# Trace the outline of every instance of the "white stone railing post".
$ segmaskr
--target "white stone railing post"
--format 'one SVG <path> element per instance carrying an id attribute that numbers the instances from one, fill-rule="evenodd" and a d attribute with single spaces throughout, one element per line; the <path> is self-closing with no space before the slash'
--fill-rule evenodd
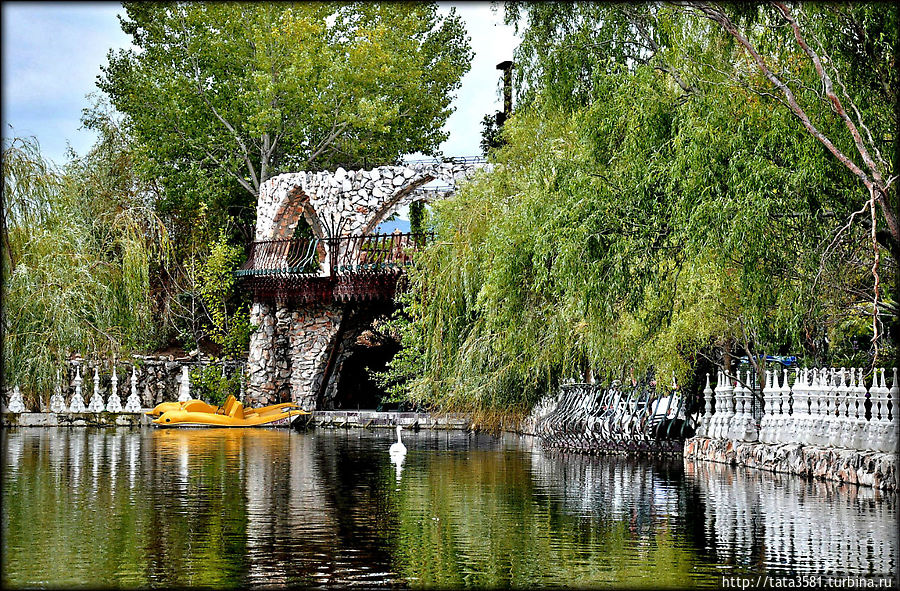
<path id="1" fill-rule="evenodd" d="M 93 387 L 94 385 L 93 393 L 88 406 L 88 412 L 98 413 L 104 411 L 105 407 L 102 396 L 100 393 L 100 381 L 97 365 L 94 368 Z"/>
<path id="2" fill-rule="evenodd" d="M 887 390 L 884 380 L 884 370 L 880 370 L 881 378 L 879 383 L 879 370 L 877 367 L 873 373 L 873 378 L 872 385 L 869 391 L 871 402 L 871 413 L 869 422 L 866 431 L 866 448 L 875 451 L 882 451 L 884 446 L 884 436 L 887 430 L 884 417 L 882 413 L 886 411 L 886 404 L 884 410 L 882 407 L 886 400 Z"/>
<path id="3" fill-rule="evenodd" d="M 807 424 L 807 443 L 810 445 L 819 445 L 821 434 L 822 419 L 824 414 L 822 404 L 826 388 L 824 384 L 824 379 L 825 369 L 813 368 L 813 374 L 812 383 L 809 390 L 810 394 L 810 418 Z"/>
<path id="4" fill-rule="evenodd" d="M 705 407 L 697 428 L 696 435 L 702 437 L 707 437 L 709 430 L 709 424 L 712 419 L 712 399 L 713 393 L 710 384 L 710 377 L 708 372 L 706 375 L 706 383 L 703 390 L 704 402 Z"/>
<path id="5" fill-rule="evenodd" d="M 846 380 L 846 375 L 847 371 L 843 366 L 840 370 L 840 375 L 836 398 L 838 414 L 836 421 L 836 428 L 830 440 L 830 445 L 837 447 L 849 448 L 851 423 L 849 412 L 849 400 L 850 390 Z"/>
<path id="6" fill-rule="evenodd" d="M 82 390 L 82 384 L 83 380 L 80 374 L 80 364 L 76 368 L 76 376 L 72 382 L 75 389 L 75 391 L 70 401 L 68 411 L 72 413 L 82 413 L 86 411 L 83 399 Z"/>
<path id="7" fill-rule="evenodd" d="M 766 369 L 762 386 L 762 393 L 764 405 L 763 409 L 764 413 L 760 423 L 758 438 L 761 443 L 772 443 L 772 423 L 775 419 L 774 405 L 775 407 L 774 387 L 772 381 L 774 372 Z"/>
<path id="8" fill-rule="evenodd" d="M 854 416 L 850 448 L 855 449 L 865 449 L 866 439 L 866 434 L 868 423 L 865 417 L 865 410 L 866 390 L 864 382 L 864 375 L 862 367 L 855 372 L 851 372 L 851 394 L 854 404 Z"/>
<path id="9" fill-rule="evenodd" d="M 122 407 L 120 398 L 117 391 L 118 383 L 117 373 L 115 361 L 113 363 L 113 371 L 111 379 L 111 386 L 110 395 L 106 407 L 107 412 L 122 412 Z"/>
<path id="10" fill-rule="evenodd" d="M 723 405 L 724 412 L 721 418 L 721 422 L 718 430 L 717 437 L 721 439 L 726 439 L 730 438 L 731 424 L 732 419 L 735 413 L 734 408 L 734 400 L 733 396 L 734 388 L 728 375 L 723 370 L 722 381 L 722 385 L 720 389 L 720 394 Z"/>
<path id="11" fill-rule="evenodd" d="M 889 432 L 885 442 L 885 452 L 897 452 L 898 438 L 900 438 L 900 422 L 898 422 L 898 397 L 900 397 L 900 385 L 898 385 L 898 367 L 893 367 L 893 378 L 892 385 L 888 393 L 890 404 Z"/>
<path id="12" fill-rule="evenodd" d="M 24 404 L 24 400 L 18 385 L 15 385 L 13 389 L 8 407 L 8 412 L 18 414 L 25 412 L 27 410 Z"/>
<path id="13" fill-rule="evenodd" d="M 54 393 L 51 397 L 50 402 L 50 412 L 57 413 L 65 412 L 66 409 L 65 400 L 62 394 L 61 372 L 58 368 L 56 383 Z"/>
<path id="14" fill-rule="evenodd" d="M 718 437 L 718 428 L 724 409 L 723 402 L 721 397 L 720 384 L 722 383 L 721 370 L 717 370 L 716 383 L 713 389 L 713 397 L 714 403 L 713 414 L 709 421 L 709 425 L 706 432 L 706 436 L 713 439 Z"/>
<path id="15" fill-rule="evenodd" d="M 190 380 L 188 367 L 185 364 L 182 368 L 181 382 L 179 388 L 179 395 L 177 401 L 180 402 L 185 402 L 190 400 Z"/>
<path id="16" fill-rule="evenodd" d="M 773 438 L 773 443 L 780 443 L 789 442 L 791 438 L 789 427 L 793 424 L 793 419 L 790 414 L 791 410 L 791 389 L 789 383 L 788 372 L 787 368 L 783 368 L 783 373 L 782 382 L 778 389 L 778 396 L 780 403 L 778 418 L 776 422 L 775 434 Z"/>
<path id="17" fill-rule="evenodd" d="M 136 366 L 132 366 L 131 387 L 130 394 L 125 404 L 124 412 L 131 413 L 139 413 L 141 410 L 141 402 L 137 390 L 137 385 Z"/>
<path id="18" fill-rule="evenodd" d="M 809 407 L 810 397 L 809 382 L 810 370 L 805 368 L 799 372 L 799 380 L 795 383 L 793 393 L 794 397 L 793 416 L 793 429 L 795 433 L 795 443 L 808 444 L 808 430 L 811 417 Z"/>

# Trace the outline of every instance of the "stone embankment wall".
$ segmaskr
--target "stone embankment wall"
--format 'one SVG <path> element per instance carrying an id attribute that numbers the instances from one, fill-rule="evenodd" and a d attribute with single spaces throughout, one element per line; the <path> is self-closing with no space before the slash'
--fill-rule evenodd
<path id="1" fill-rule="evenodd" d="M 798 444 L 768 444 L 696 437 L 685 442 L 684 461 L 696 460 L 738 465 L 778 473 L 785 473 L 840 482 L 865 485 L 884 490 L 897 490 L 896 454 L 880 452 L 806 446 Z"/>

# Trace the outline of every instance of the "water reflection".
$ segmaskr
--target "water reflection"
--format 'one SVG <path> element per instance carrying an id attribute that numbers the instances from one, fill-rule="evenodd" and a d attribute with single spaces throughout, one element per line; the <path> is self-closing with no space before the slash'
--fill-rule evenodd
<path id="1" fill-rule="evenodd" d="M 303 434 L 280 430 L 99 430 L 71 428 L 3 430 L 3 585 L 75 585 L 154 586 L 337 585 L 365 584 L 454 587 L 541 586 L 721 586 L 720 575 L 740 572 L 875 574 L 896 571 L 896 497 L 865 488 L 845 487 L 719 465 L 587 456 L 544 450 L 529 438 L 426 431 L 403 434 L 408 451 L 402 462 L 393 462 L 387 451 L 393 440 L 392 432 L 324 431 Z"/>
<path id="2" fill-rule="evenodd" d="M 699 488 L 705 501 L 704 529 L 716 559 L 723 564 L 737 564 L 774 573 L 853 575 L 889 575 L 897 571 L 897 495 L 854 485 L 802 479 L 787 475 L 754 470 L 744 470 L 721 464 L 686 461 L 684 470 Z"/>

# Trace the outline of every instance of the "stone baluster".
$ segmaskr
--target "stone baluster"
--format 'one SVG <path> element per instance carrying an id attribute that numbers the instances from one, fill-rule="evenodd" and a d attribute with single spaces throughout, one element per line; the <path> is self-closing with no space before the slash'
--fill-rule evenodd
<path id="1" fill-rule="evenodd" d="M 705 407 L 697 429 L 696 435 L 702 437 L 706 437 L 709 430 L 709 423 L 712 419 L 712 401 L 713 393 L 710 384 L 710 377 L 708 372 L 706 375 L 706 383 L 703 390 L 704 402 Z"/>
<path id="2" fill-rule="evenodd" d="M 839 377 L 837 368 L 832 368 L 826 378 L 826 407 L 821 445 L 834 447 L 839 439 L 840 433 L 840 422 L 838 418 L 838 383 Z"/>
<path id="3" fill-rule="evenodd" d="M 751 375 L 749 369 L 745 373 L 744 383 L 740 387 L 740 413 L 739 418 L 735 421 L 736 429 L 734 438 L 745 441 L 758 441 L 758 430 L 752 414 L 752 399 L 755 393 L 746 385 L 751 383 Z M 740 372 L 738 372 L 738 378 L 740 378 Z"/>
<path id="4" fill-rule="evenodd" d="M 13 389 L 7 409 L 10 413 L 18 414 L 21 413 L 26 412 L 26 409 L 22 395 L 18 385 L 15 385 Z"/>
<path id="5" fill-rule="evenodd" d="M 179 388 L 178 402 L 185 402 L 190 400 L 190 380 L 188 367 L 185 364 L 182 368 L 181 382 Z"/>
<path id="6" fill-rule="evenodd" d="M 857 372 L 852 372 L 851 397 L 853 398 L 854 410 L 854 415 L 851 442 L 851 448 L 861 450 L 866 449 L 866 439 L 868 423 L 865 417 L 865 410 L 866 390 L 864 382 L 864 374 L 862 368 L 858 368 Z"/>
<path id="7" fill-rule="evenodd" d="M 843 367 L 840 370 L 839 383 L 837 387 L 837 402 L 838 412 L 836 434 L 831 440 L 831 445 L 837 447 L 849 448 L 851 440 L 851 431 L 852 423 L 849 412 L 850 392 L 850 388 L 847 382 L 846 377 L 847 370 Z"/>
<path id="8" fill-rule="evenodd" d="M 771 422 L 774 418 L 773 407 L 774 406 L 773 397 L 772 372 L 766 369 L 762 389 L 762 393 L 764 404 L 764 414 L 760 422 L 759 433 L 759 441 L 763 443 L 771 443 L 770 434 L 770 426 Z"/>
<path id="9" fill-rule="evenodd" d="M 807 431 L 808 434 L 807 439 L 809 445 L 817 446 L 821 445 L 821 430 L 824 417 L 824 406 L 823 404 L 827 388 L 825 384 L 825 376 L 826 370 L 819 368 L 813 368 L 813 379 L 810 388 L 810 418 Z"/>
<path id="10" fill-rule="evenodd" d="M 86 411 L 83 399 L 82 390 L 82 384 L 83 380 L 80 374 L 80 365 L 76 367 L 76 376 L 72 382 L 75 389 L 75 391 L 70 401 L 68 411 L 71 413 L 82 413 Z"/>
<path id="11" fill-rule="evenodd" d="M 730 420 L 729 439 L 742 439 L 742 433 L 744 414 L 743 408 L 744 394 L 744 388 L 741 382 L 741 377 L 740 370 L 738 370 L 733 384 L 732 393 L 734 412 Z"/>
<path id="12" fill-rule="evenodd" d="M 93 381 L 94 388 L 93 393 L 88 406 L 88 412 L 97 413 L 105 411 L 105 407 L 102 396 L 100 393 L 100 382 L 98 369 L 95 365 Z"/>
<path id="13" fill-rule="evenodd" d="M 245 378 L 247 366 L 241 365 L 239 367 L 239 401 L 244 402 L 245 398 Z"/>
<path id="14" fill-rule="evenodd" d="M 729 387 L 729 379 L 724 370 L 720 373 L 720 377 L 717 388 L 716 408 L 717 422 L 717 438 L 726 439 L 728 435 L 729 423 L 730 418 L 733 414 L 731 403 Z"/>
<path id="15" fill-rule="evenodd" d="M 717 438 L 717 432 L 719 423 L 724 410 L 723 403 L 721 398 L 720 385 L 722 383 L 721 370 L 717 370 L 716 383 L 712 390 L 713 402 L 713 414 L 709 419 L 709 423 L 706 432 L 706 436 L 710 438 Z"/>
<path id="16" fill-rule="evenodd" d="M 137 390 L 137 384 L 136 367 L 133 367 L 131 379 L 131 387 L 130 394 L 125 404 L 124 412 L 131 413 L 139 413 L 141 410 L 141 402 Z"/>
<path id="17" fill-rule="evenodd" d="M 111 389 L 109 398 L 107 402 L 106 409 L 109 412 L 122 412 L 122 407 L 120 398 L 117 390 L 118 382 L 116 366 L 114 360 L 113 367 L 113 372 L 111 378 Z"/>
<path id="18" fill-rule="evenodd" d="M 734 404 L 733 393 L 734 389 L 729 376 L 723 371 L 722 377 L 721 396 L 723 403 L 724 412 L 718 430 L 717 437 L 721 439 L 726 439 L 730 438 L 731 422 L 734 415 Z"/>
<path id="19" fill-rule="evenodd" d="M 897 406 L 900 395 L 900 385 L 898 385 L 898 367 L 893 367 L 893 378 L 892 385 L 888 393 L 890 405 L 889 430 L 888 435 L 885 441 L 885 452 L 897 452 L 898 440 L 900 437 L 900 422 L 898 422 L 898 410 Z"/>
<path id="20" fill-rule="evenodd" d="M 782 369 L 782 382 L 778 389 L 778 398 L 780 402 L 778 417 L 775 424 L 775 434 L 772 440 L 776 443 L 786 443 L 792 441 L 788 427 L 792 420 L 790 415 L 791 397 L 791 391 L 789 383 L 788 372 L 787 368 Z"/>
<path id="21" fill-rule="evenodd" d="M 810 419 L 809 405 L 810 397 L 809 383 L 810 371 L 807 367 L 799 372 L 799 379 L 794 383 L 793 394 L 794 404 L 792 409 L 793 414 L 791 443 L 808 444 L 808 431 Z"/>
<path id="22" fill-rule="evenodd" d="M 66 411 L 66 407 L 65 400 L 62 394 L 61 372 L 58 368 L 57 373 L 57 377 L 53 395 L 51 396 L 50 403 L 50 411 L 54 413 L 61 413 Z"/>
<path id="23" fill-rule="evenodd" d="M 887 424 L 886 417 L 887 415 L 886 400 L 888 392 L 885 382 L 884 375 L 884 369 L 876 368 L 873 373 L 873 381 L 870 390 L 870 397 L 872 401 L 871 416 L 867 431 L 867 449 L 878 451 L 883 451 L 884 445 L 884 438 L 887 431 Z"/>

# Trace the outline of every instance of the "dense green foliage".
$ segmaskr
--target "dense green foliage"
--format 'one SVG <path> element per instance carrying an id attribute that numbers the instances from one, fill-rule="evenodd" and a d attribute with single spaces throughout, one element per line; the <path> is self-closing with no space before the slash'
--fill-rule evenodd
<path id="1" fill-rule="evenodd" d="M 152 267 L 166 261 L 168 254 L 168 232 L 145 201 L 146 193 L 132 173 L 131 153 L 114 126 L 108 126 L 99 143 L 83 158 L 73 160 L 60 172 L 43 160 L 35 141 L 15 138 L 3 142 L 4 241 L 3 270 L 3 322 L 4 344 L 3 371 L 5 379 L 18 384 L 29 399 L 52 393 L 57 370 L 70 354 L 113 356 L 137 349 L 153 348 L 159 341 L 150 277 Z"/>
<path id="2" fill-rule="evenodd" d="M 609 380 L 647 371 L 696 389 L 698 368 L 747 354 L 798 354 L 806 364 L 863 365 L 873 362 L 873 254 L 870 214 L 852 216 L 869 201 L 869 191 L 852 172 L 805 129 L 734 40 L 718 24 L 680 6 L 574 3 L 513 5 L 510 17 L 524 28 L 524 40 L 517 53 L 519 104 L 503 131 L 504 146 L 494 153 L 497 169 L 435 207 L 436 244 L 420 258 L 402 329 L 405 348 L 384 379 L 396 394 L 444 407 L 489 413 L 525 410 L 563 378 L 594 374 Z M 895 135 L 896 68 L 889 68 L 896 42 L 896 8 L 814 7 L 804 14 L 805 34 L 826 50 L 841 75 L 844 103 L 854 102 L 879 154 L 890 154 Z M 793 92 L 815 124 L 845 154 L 855 154 L 853 138 L 819 92 L 817 74 L 788 29 L 769 8 L 750 5 L 731 16 L 797 90 Z M 876 207 L 880 261 L 880 364 L 895 352 L 885 337 L 888 327 L 897 335 L 897 304 L 887 287 L 896 283 L 895 248 L 880 208 Z M 847 19 L 865 21 L 860 44 L 848 44 L 840 25 Z M 853 64 L 861 50 L 874 65 L 866 71 Z"/>
<path id="3" fill-rule="evenodd" d="M 140 3 L 124 3 L 127 15 L 121 25 L 138 49 L 112 52 L 98 84 L 125 118 L 141 157 L 141 174 L 156 181 L 161 190 L 160 209 L 172 215 L 172 221 L 186 237 L 196 234 L 197 219 L 204 204 L 214 240 L 228 215 L 238 219 L 246 230 L 254 224 L 256 196 L 263 181 L 281 172 L 392 162 L 404 154 L 420 151 L 432 155 L 447 135 L 442 126 L 452 111 L 450 101 L 470 63 L 471 53 L 461 19 L 454 13 L 442 19 L 432 3 Z"/>
<path id="4" fill-rule="evenodd" d="M 59 362 L 72 353 L 109 356 L 179 346 L 225 356 L 245 354 L 249 338 L 248 296 L 236 284 L 233 272 L 244 260 L 246 244 L 252 239 L 259 185 L 280 172 L 367 163 L 388 164 L 413 151 L 434 154 L 448 133 L 441 128 L 452 111 L 450 103 L 471 58 L 467 35 L 456 12 L 441 18 L 434 3 L 165 3 L 126 3 L 122 27 L 137 49 L 110 53 L 97 83 L 104 96 L 84 111 L 83 124 L 102 138 L 86 158 L 76 158 L 61 171 L 50 170 L 33 142 L 11 138 L 3 147 L 4 195 L 4 377 L 30 394 L 51 392 Z"/>

